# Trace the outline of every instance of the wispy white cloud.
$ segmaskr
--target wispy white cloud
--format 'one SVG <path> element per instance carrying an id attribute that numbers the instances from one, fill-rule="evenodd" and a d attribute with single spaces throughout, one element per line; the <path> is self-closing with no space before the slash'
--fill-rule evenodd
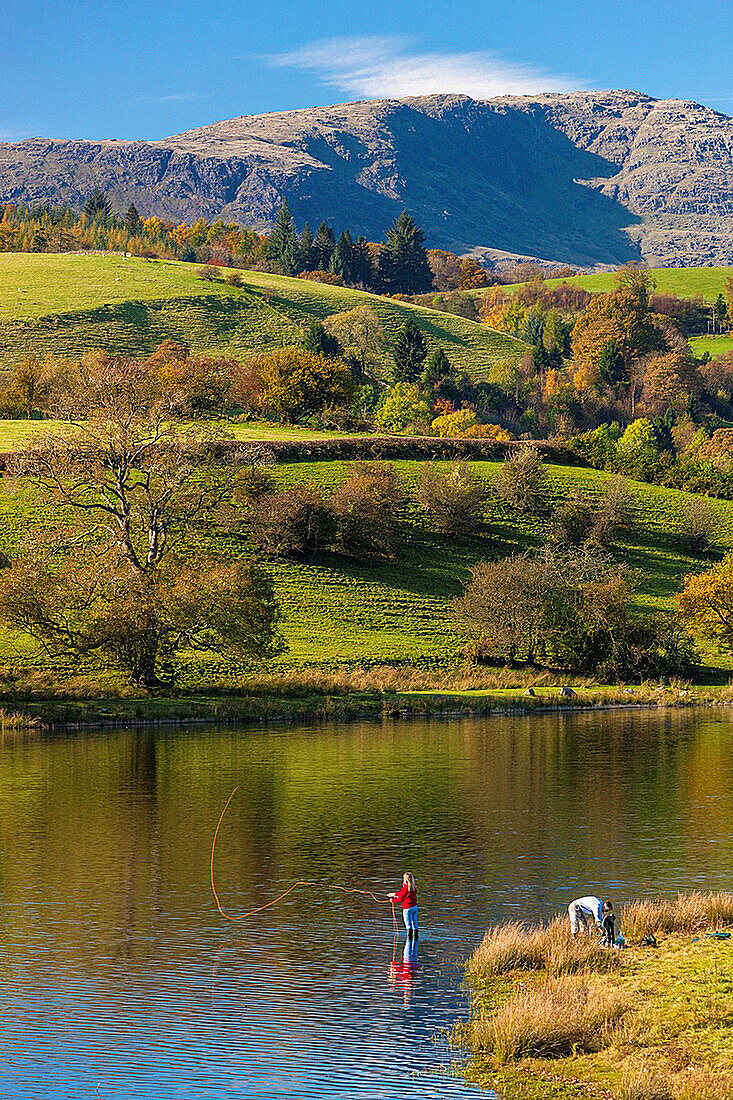
<path id="1" fill-rule="evenodd" d="M 145 97 L 145 101 L 152 103 L 165 103 L 186 102 L 200 100 L 210 97 L 210 93 L 199 93 L 177 92 L 174 93 L 149 97 Z"/>
<path id="2" fill-rule="evenodd" d="M 415 52 L 406 38 L 370 36 L 339 38 L 316 41 L 293 52 L 269 55 L 267 59 L 271 66 L 293 68 L 315 73 L 324 84 L 361 98 L 390 98 L 437 93 L 459 93 L 482 99 L 504 94 L 530 94 L 576 90 L 584 85 L 573 77 L 546 73 L 532 66 L 506 61 L 488 52 Z"/>
<path id="3" fill-rule="evenodd" d="M 15 129 L 5 129 L 0 126 L 0 143 L 17 143 L 31 136 L 31 132 Z"/>

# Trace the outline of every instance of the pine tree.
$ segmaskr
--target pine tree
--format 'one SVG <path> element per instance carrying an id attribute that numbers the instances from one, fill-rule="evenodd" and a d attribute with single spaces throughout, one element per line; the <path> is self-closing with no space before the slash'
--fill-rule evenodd
<path id="1" fill-rule="evenodd" d="M 103 223 L 107 221 L 111 215 L 112 211 L 112 205 L 110 200 L 98 186 L 88 197 L 84 204 L 83 211 L 89 218 L 97 220 Z"/>
<path id="2" fill-rule="evenodd" d="M 314 237 L 307 220 L 303 227 L 300 239 L 300 260 L 303 271 L 310 271 L 314 270 L 316 263 L 314 249 Z"/>
<path id="3" fill-rule="evenodd" d="M 328 269 L 330 273 L 337 276 L 346 284 L 350 284 L 352 280 L 351 271 L 351 256 L 353 247 L 349 231 L 345 230 L 341 235 L 333 251 Z"/>
<path id="4" fill-rule="evenodd" d="M 322 222 L 317 231 L 314 244 L 314 250 L 318 270 L 328 271 L 336 244 L 334 233 L 326 223 Z"/>
<path id="5" fill-rule="evenodd" d="M 131 203 L 127 210 L 124 220 L 125 227 L 130 235 L 133 236 L 137 233 L 140 226 L 141 219 L 138 211 L 134 203 Z"/>
<path id="6" fill-rule="evenodd" d="M 424 245 L 424 234 L 413 218 L 404 210 L 393 223 L 386 235 L 385 242 L 380 254 L 380 276 L 386 290 L 410 294 L 424 293 L 432 287 L 433 277 Z"/>
<path id="7" fill-rule="evenodd" d="M 452 369 L 449 358 L 443 348 L 439 348 L 431 355 L 426 364 L 422 375 L 423 381 L 427 388 L 436 393 L 442 382 L 450 377 L 452 373 Z"/>
<path id="8" fill-rule="evenodd" d="M 353 246 L 351 256 L 351 272 L 353 284 L 370 290 L 374 285 L 374 271 L 371 253 L 366 240 L 363 236 L 359 236 Z"/>
<path id="9" fill-rule="evenodd" d="M 292 215 L 286 200 L 283 200 L 276 224 L 271 233 L 268 244 L 268 257 L 278 264 L 283 275 L 296 275 L 299 269 L 300 255 L 299 242 Z"/>
<path id="10" fill-rule="evenodd" d="M 717 298 L 713 308 L 716 331 L 723 332 L 726 326 L 728 319 L 728 307 L 724 296 L 721 292 Z"/>
<path id="11" fill-rule="evenodd" d="M 598 375 L 600 383 L 613 387 L 624 381 L 628 381 L 626 367 L 618 346 L 615 340 L 612 339 L 606 342 L 601 350 L 598 362 Z"/>
<path id="12" fill-rule="evenodd" d="M 413 319 L 409 318 L 397 333 L 392 349 L 392 354 L 395 364 L 394 376 L 396 381 L 413 383 L 420 377 L 424 361 L 427 355 L 427 347 L 424 336 Z"/>
<path id="13" fill-rule="evenodd" d="M 342 354 L 342 348 L 336 337 L 329 333 L 319 321 L 312 321 L 306 329 L 303 338 L 303 346 L 305 350 L 325 358 L 339 358 Z"/>

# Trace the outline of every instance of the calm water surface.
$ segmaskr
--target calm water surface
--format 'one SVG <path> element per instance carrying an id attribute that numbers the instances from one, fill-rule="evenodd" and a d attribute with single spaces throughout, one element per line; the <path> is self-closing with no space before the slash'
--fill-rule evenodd
<path id="1" fill-rule="evenodd" d="M 467 1013 L 459 966 L 491 920 L 546 917 L 580 894 L 598 890 L 618 903 L 641 893 L 693 887 L 730 889 L 733 869 L 733 743 L 728 712 L 627 713 L 267 730 L 122 731 L 0 743 L 0 1096 L 19 1099 L 293 1097 L 476 1098 L 482 1094 L 445 1073 L 450 1056 L 440 1033 Z M 220 833 L 216 876 L 225 907 L 241 912 L 265 902 L 301 877 L 388 892 L 408 867 L 419 884 L 421 932 L 416 960 L 405 956 L 405 938 L 393 939 L 389 908 L 323 891 L 301 890 L 259 916 L 235 925 L 224 923 L 213 906 L 207 879 L 211 834 L 223 804 L 235 784 L 240 786 Z"/>

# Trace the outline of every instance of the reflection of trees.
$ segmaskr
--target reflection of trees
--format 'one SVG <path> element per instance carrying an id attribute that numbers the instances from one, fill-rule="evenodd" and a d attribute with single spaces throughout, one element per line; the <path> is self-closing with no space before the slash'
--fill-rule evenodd
<path id="1" fill-rule="evenodd" d="M 158 924 L 173 919 L 191 930 L 213 927 L 218 921 L 208 895 L 208 857 L 213 826 L 232 786 L 241 787 L 221 830 L 216 875 L 228 907 L 241 911 L 266 900 L 298 877 L 387 890 L 407 866 L 417 875 L 424 911 L 435 925 L 461 920 L 471 911 L 489 919 L 507 914 L 542 915 L 556 909 L 578 885 L 607 884 L 619 899 L 649 883 L 671 890 L 699 877 L 718 887 L 732 865 L 728 848 L 709 839 L 731 836 L 733 763 L 726 720 L 688 713 L 623 713 L 353 726 L 305 731 L 129 732 L 76 736 L 3 746 L 0 752 L 0 886 L 9 917 L 0 935 L 30 954 L 86 961 L 89 954 L 89 925 L 118 944 L 124 956 L 148 953 Z M 305 893 L 292 900 L 282 918 L 296 926 L 343 902 Z M 376 919 L 370 902 L 347 902 L 357 919 Z M 282 957 L 303 952 L 303 943 L 285 944 Z"/>

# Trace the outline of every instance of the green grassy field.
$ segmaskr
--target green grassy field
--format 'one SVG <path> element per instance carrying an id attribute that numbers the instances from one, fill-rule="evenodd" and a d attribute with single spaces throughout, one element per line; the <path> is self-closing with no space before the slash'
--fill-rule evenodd
<path id="1" fill-rule="evenodd" d="M 413 505 L 408 505 L 401 526 L 401 545 L 395 560 L 362 566 L 327 553 L 313 563 L 270 560 L 283 613 L 283 630 L 289 649 L 274 666 L 281 671 L 333 670 L 393 663 L 398 666 L 440 670 L 452 666 L 459 658 L 459 642 L 451 623 L 451 600 L 459 594 L 473 564 L 482 559 L 540 547 L 550 532 L 550 510 L 578 489 L 591 496 L 601 492 L 608 475 L 600 471 L 549 465 L 549 488 L 542 515 L 518 518 L 493 496 L 482 525 L 473 538 L 445 538 L 426 529 Z M 689 494 L 652 485 L 631 482 L 636 512 L 633 531 L 614 547 L 613 555 L 633 570 L 638 603 L 641 608 L 670 608 L 685 575 L 710 564 L 683 551 L 677 531 Z M 8 486 L 0 498 L 0 549 L 15 550 L 28 524 L 44 518 L 44 509 L 32 501 L 27 493 L 13 494 Z M 273 470 L 279 487 L 311 483 L 328 491 L 347 475 L 350 464 L 335 460 L 278 464 Z M 243 671 L 218 659 L 193 656 L 187 660 L 183 679 L 189 688 L 205 682 L 234 683 Z M 716 537 L 721 548 L 733 548 L 733 502 L 711 501 L 718 518 Z M 422 465 L 415 460 L 394 463 L 408 491 L 416 485 Z M 0 633 L 0 664 L 13 661 L 15 641 Z M 500 469 L 497 463 L 475 462 L 472 468 L 489 483 Z M 727 678 L 712 668 L 721 666 L 720 658 L 708 652 L 709 675 L 716 683 Z M 18 653 L 30 657 L 30 647 L 20 641 Z"/>
<path id="2" fill-rule="evenodd" d="M 302 441 L 332 439 L 345 436 L 350 433 L 334 431 L 320 431 L 264 421 L 248 421 L 244 423 L 226 423 L 222 426 L 224 431 L 239 440 L 247 442 L 274 442 L 288 440 L 298 440 Z M 68 426 L 61 421 L 49 420 L 8 420 L 0 419 L 0 453 L 10 453 L 21 449 L 41 433 L 69 430 Z"/>
<path id="3" fill-rule="evenodd" d="M 706 302 L 713 303 L 720 293 L 725 293 L 726 278 L 733 276 L 733 267 L 698 267 L 696 268 L 668 268 L 650 269 L 650 273 L 654 280 L 657 292 L 684 298 L 701 298 Z M 579 286 L 591 292 L 601 292 L 611 290 L 616 286 L 617 271 L 590 274 L 582 274 L 567 278 L 546 280 L 546 286 L 554 286 L 566 283 Z M 486 289 L 474 289 L 461 292 L 472 297 L 478 297 L 487 293 Z M 506 286 L 507 290 L 524 285 L 524 282 Z"/>
<path id="4" fill-rule="evenodd" d="M 706 351 L 710 354 L 711 358 L 733 351 L 733 336 L 714 336 L 696 337 L 689 340 L 690 345 L 693 350 L 694 354 L 698 357 L 702 356 Z"/>
<path id="5" fill-rule="evenodd" d="M 119 254 L 56 254 L 0 254 L 0 368 L 9 368 L 27 353 L 70 355 L 96 348 L 132 355 L 145 355 L 167 338 L 183 341 L 195 349 L 234 353 L 268 350 L 296 340 L 304 323 L 367 303 L 379 314 L 388 342 L 411 314 L 434 349 L 442 346 L 454 364 L 481 379 L 501 360 L 523 353 L 522 342 L 462 318 L 354 290 L 255 272 L 241 272 L 242 287 L 231 287 L 222 278 L 210 283 L 198 277 L 199 266 L 171 261 L 126 258 Z M 391 365 L 386 349 L 379 358 L 385 376 Z"/>
<path id="6" fill-rule="evenodd" d="M 701 298 L 707 302 L 713 303 L 720 293 L 724 293 L 726 278 L 733 276 L 733 267 L 698 267 L 696 268 L 667 268 L 651 269 L 650 273 L 654 280 L 658 292 L 689 298 Z M 548 285 L 558 285 L 563 282 L 580 286 L 590 291 L 608 291 L 616 285 L 616 272 L 608 272 L 599 274 L 579 275 L 568 279 L 548 280 Z"/>

